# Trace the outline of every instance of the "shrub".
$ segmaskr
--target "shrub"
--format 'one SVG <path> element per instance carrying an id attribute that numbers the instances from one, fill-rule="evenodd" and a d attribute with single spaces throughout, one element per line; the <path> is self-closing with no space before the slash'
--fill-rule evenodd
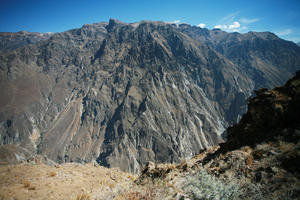
<path id="1" fill-rule="evenodd" d="M 56 172 L 55 171 L 51 171 L 49 174 L 50 177 L 52 177 L 56 176 Z"/>
<path id="2" fill-rule="evenodd" d="M 190 198 L 202 200 L 203 199 L 215 200 L 219 199 L 226 200 L 238 199 L 240 191 L 240 187 L 238 183 L 234 181 L 228 182 L 226 183 L 209 174 L 204 170 L 202 170 L 197 174 L 192 176 L 188 176 L 187 179 L 187 183 L 184 187 L 184 190 L 192 197 Z"/>
<path id="3" fill-rule="evenodd" d="M 249 156 L 247 156 L 245 160 L 246 165 L 249 167 L 251 167 L 253 164 L 253 156 L 251 155 Z"/>
<path id="4" fill-rule="evenodd" d="M 29 188 L 31 184 L 28 180 L 25 180 L 23 183 L 23 184 L 25 188 Z"/>
<path id="5" fill-rule="evenodd" d="M 29 190 L 35 190 L 36 188 L 36 186 L 32 186 L 30 182 L 27 180 L 23 182 L 23 186 Z"/>

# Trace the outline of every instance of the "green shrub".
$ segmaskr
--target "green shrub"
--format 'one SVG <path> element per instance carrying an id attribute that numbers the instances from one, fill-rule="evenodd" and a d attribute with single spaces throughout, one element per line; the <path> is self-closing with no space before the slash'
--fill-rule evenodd
<path id="1" fill-rule="evenodd" d="M 197 200 L 226 200 L 243 199 L 260 200 L 264 199 L 261 190 L 261 185 L 257 183 L 253 183 L 249 182 L 243 177 L 241 180 L 233 178 L 224 180 L 220 180 L 220 179 L 210 174 L 208 174 L 206 170 L 201 170 L 199 173 L 191 175 L 186 178 L 186 183 L 184 187 L 185 193 L 189 194 L 190 198 Z"/>
<path id="2" fill-rule="evenodd" d="M 208 174 L 205 170 L 201 170 L 199 173 L 192 176 L 188 176 L 187 179 L 187 183 L 184 187 L 184 190 L 189 194 L 192 199 L 207 200 L 218 200 L 220 199 L 225 200 L 229 200 L 238 199 L 241 190 L 239 185 L 237 182 L 233 181 L 226 183 L 218 179 L 212 175 Z"/>

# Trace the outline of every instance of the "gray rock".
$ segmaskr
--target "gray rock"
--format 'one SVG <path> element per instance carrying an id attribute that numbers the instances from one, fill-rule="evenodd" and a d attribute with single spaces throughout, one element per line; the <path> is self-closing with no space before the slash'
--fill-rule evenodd
<path id="1" fill-rule="evenodd" d="M 0 56 L 0 86 L 2 94 L 0 98 L 0 145 L 20 143 L 22 147 L 46 156 L 56 162 L 89 162 L 95 159 L 99 164 L 137 173 L 148 161 L 163 162 L 179 162 L 181 158 L 191 157 L 203 149 L 223 141 L 221 135 L 227 126 L 246 110 L 246 98 L 250 96 L 255 88 L 262 85 L 272 86 L 290 77 L 300 66 L 300 48 L 269 33 L 256 33 L 240 34 L 211 31 L 186 25 L 177 27 L 167 23 L 146 21 L 130 24 L 124 23 L 112 19 L 110 22 L 85 25 L 81 28 L 54 34 L 49 38 L 30 45 L 24 45 L 12 50 L 3 50 Z"/>

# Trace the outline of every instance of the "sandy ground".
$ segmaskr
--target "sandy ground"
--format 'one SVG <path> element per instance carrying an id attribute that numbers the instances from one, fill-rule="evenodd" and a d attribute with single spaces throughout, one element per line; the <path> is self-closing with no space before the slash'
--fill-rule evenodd
<path id="1" fill-rule="evenodd" d="M 46 200 L 51 199 L 55 200 L 62 199 L 84 199 L 82 196 L 90 197 L 86 199 L 112 199 L 123 190 L 128 190 L 131 186 L 135 177 L 130 174 L 122 172 L 117 169 L 109 169 L 99 166 L 95 166 L 92 164 L 87 164 L 85 165 L 73 163 L 68 163 L 55 166 L 50 166 L 43 164 L 24 164 L 18 165 L 0 166 L 0 199 L 5 200 L 42 199 Z"/>

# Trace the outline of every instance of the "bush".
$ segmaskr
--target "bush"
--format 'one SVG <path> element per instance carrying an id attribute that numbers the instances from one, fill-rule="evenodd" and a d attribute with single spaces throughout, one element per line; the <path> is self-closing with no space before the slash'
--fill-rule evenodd
<path id="1" fill-rule="evenodd" d="M 184 190 L 189 194 L 192 199 L 207 200 L 220 200 L 218 199 L 227 200 L 239 199 L 240 187 L 238 183 L 234 181 L 228 182 L 224 182 L 209 174 L 204 170 L 202 170 L 197 174 L 192 176 L 188 176 L 187 179 L 187 183 L 184 187 Z"/>

